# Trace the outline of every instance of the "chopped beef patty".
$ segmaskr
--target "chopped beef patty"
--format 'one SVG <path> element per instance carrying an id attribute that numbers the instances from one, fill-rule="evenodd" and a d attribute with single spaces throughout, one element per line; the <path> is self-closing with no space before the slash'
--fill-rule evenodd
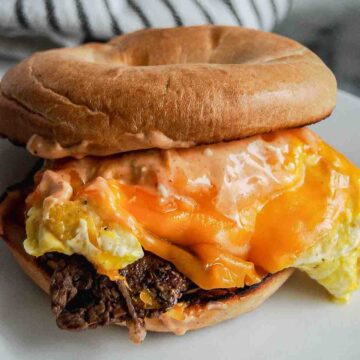
<path id="1" fill-rule="evenodd" d="M 200 289 L 186 277 L 182 274 L 170 263 L 146 251 L 144 257 L 120 271 L 123 280 L 112 281 L 106 276 L 98 274 L 94 268 L 84 257 L 77 255 L 68 256 L 56 253 L 49 253 L 39 258 L 39 263 L 51 276 L 50 292 L 53 311 L 56 317 L 57 325 L 63 329 L 78 330 L 122 322 L 126 322 L 132 334 L 132 338 L 136 343 L 144 338 L 144 318 L 157 316 L 171 308 L 178 302 L 197 303 L 220 300 L 248 290 L 256 285 L 239 289 L 216 289 L 207 291 Z"/>

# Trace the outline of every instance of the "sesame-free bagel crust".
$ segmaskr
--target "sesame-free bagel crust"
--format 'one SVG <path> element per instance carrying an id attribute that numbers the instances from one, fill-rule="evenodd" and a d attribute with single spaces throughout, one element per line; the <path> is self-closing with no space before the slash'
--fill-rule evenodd
<path id="1" fill-rule="evenodd" d="M 336 82 L 332 73 L 317 56 L 299 43 L 275 34 L 237 27 L 204 26 L 180 28 L 144 30 L 118 37 L 106 44 L 94 43 L 73 48 L 52 50 L 35 54 L 8 71 L 1 82 L 0 107 L 0 134 L 24 145 L 35 134 L 49 144 L 72 149 L 69 155 L 79 156 L 90 155 L 107 155 L 119 152 L 156 147 L 162 148 L 183 147 L 238 139 L 283 128 L 296 127 L 316 122 L 328 116 L 335 106 Z M 49 153 L 49 157 L 65 157 L 64 151 L 58 156 Z M 40 152 L 40 156 L 47 157 L 45 152 Z"/>

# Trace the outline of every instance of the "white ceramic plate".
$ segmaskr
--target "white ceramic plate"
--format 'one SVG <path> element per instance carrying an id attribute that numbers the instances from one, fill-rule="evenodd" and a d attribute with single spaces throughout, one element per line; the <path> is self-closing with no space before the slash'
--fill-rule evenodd
<path id="1" fill-rule="evenodd" d="M 329 301 L 324 290 L 304 275 L 297 273 L 270 299 L 256 311 L 208 329 L 191 332 L 181 337 L 169 334 L 148 334 L 144 343 L 140 346 L 135 346 L 127 340 L 127 329 L 112 327 L 76 333 L 62 331 L 57 328 L 50 310 L 49 299 L 31 283 L 18 267 L 3 243 L 0 241 L 0 359 L 55 360 L 84 359 L 88 360 L 111 359 L 159 359 L 183 360 L 188 358 L 205 359 L 269 359 L 273 360 L 288 359 L 360 359 L 360 292 L 355 294 L 348 306 L 337 305 Z M 340 91 L 336 112 L 330 119 L 313 127 L 324 139 L 348 156 L 355 163 L 360 166 L 360 100 Z M 13 146 L 4 140 L 0 140 L 1 173 L 0 178 L 1 189 L 21 179 L 35 160 L 23 150 Z"/>

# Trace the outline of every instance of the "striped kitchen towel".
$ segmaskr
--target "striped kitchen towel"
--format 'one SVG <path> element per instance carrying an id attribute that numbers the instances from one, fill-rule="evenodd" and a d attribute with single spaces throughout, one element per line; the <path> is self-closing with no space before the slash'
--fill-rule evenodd
<path id="1" fill-rule="evenodd" d="M 120 34 L 130 32 L 141 28 L 182 26 L 208 24 L 241 25 L 247 27 L 270 30 L 285 17 L 291 6 L 291 0 L 0 0 L 0 57 L 7 58 L 22 58 L 35 51 L 57 46 L 73 46 L 86 41 L 98 40 L 103 41 Z"/>

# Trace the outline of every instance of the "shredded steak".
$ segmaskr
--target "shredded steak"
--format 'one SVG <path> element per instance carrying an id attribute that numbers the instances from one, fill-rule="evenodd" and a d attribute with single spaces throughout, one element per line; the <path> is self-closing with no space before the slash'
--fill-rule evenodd
<path id="1" fill-rule="evenodd" d="M 145 336 L 144 317 L 155 317 L 171 308 L 179 302 L 193 303 L 205 303 L 224 299 L 238 293 L 247 291 L 258 285 L 243 288 L 204 290 L 200 289 L 186 277 L 182 274 L 169 262 L 147 252 L 143 258 L 119 271 L 124 280 L 112 281 L 106 276 L 98 274 L 94 268 L 84 257 L 77 255 L 67 256 L 55 253 L 48 253 L 38 259 L 40 265 L 47 270 L 51 277 L 50 291 L 51 295 L 52 309 L 56 317 L 57 324 L 61 329 L 76 330 L 88 329 L 116 323 L 125 322 L 129 329 L 131 339 L 135 342 L 141 342 Z M 153 300 L 149 304 L 140 296 L 145 293 Z"/>
<path id="2" fill-rule="evenodd" d="M 145 317 L 157 316 L 175 305 L 181 297 L 189 288 L 194 286 L 192 282 L 176 270 L 172 264 L 150 253 L 146 253 L 144 257 L 119 272 L 125 280 L 111 281 L 108 277 L 96 273 L 95 269 L 84 257 L 77 255 L 67 256 L 54 253 L 49 253 L 38 259 L 40 263 L 51 275 L 51 282 L 50 289 L 52 309 L 56 317 L 57 324 L 61 329 L 80 330 L 122 322 L 126 322 L 129 328 L 133 330 L 131 336 L 136 343 L 144 338 L 143 326 Z M 141 294 L 145 290 L 152 300 L 151 306 L 141 300 Z"/>
<path id="3" fill-rule="evenodd" d="M 52 305 L 52 309 L 57 319 L 58 326 L 63 329 L 72 329 L 77 330 L 90 328 L 94 328 L 100 325 L 105 325 L 126 320 L 127 314 L 125 301 L 115 282 L 110 281 L 108 277 L 97 274 L 91 264 L 81 256 L 74 255 L 69 257 L 64 257 L 59 260 L 51 279 L 50 289 Z M 46 257 L 52 256 L 47 254 Z"/>
<path id="4" fill-rule="evenodd" d="M 159 305 L 159 309 L 168 309 L 175 305 L 184 292 L 186 292 L 190 287 L 194 286 L 192 282 L 182 274 L 176 270 L 174 266 L 170 263 L 150 253 L 146 253 L 143 258 L 128 266 L 120 272 L 125 278 L 134 297 L 139 298 L 141 292 L 145 290 L 149 292 Z"/>

